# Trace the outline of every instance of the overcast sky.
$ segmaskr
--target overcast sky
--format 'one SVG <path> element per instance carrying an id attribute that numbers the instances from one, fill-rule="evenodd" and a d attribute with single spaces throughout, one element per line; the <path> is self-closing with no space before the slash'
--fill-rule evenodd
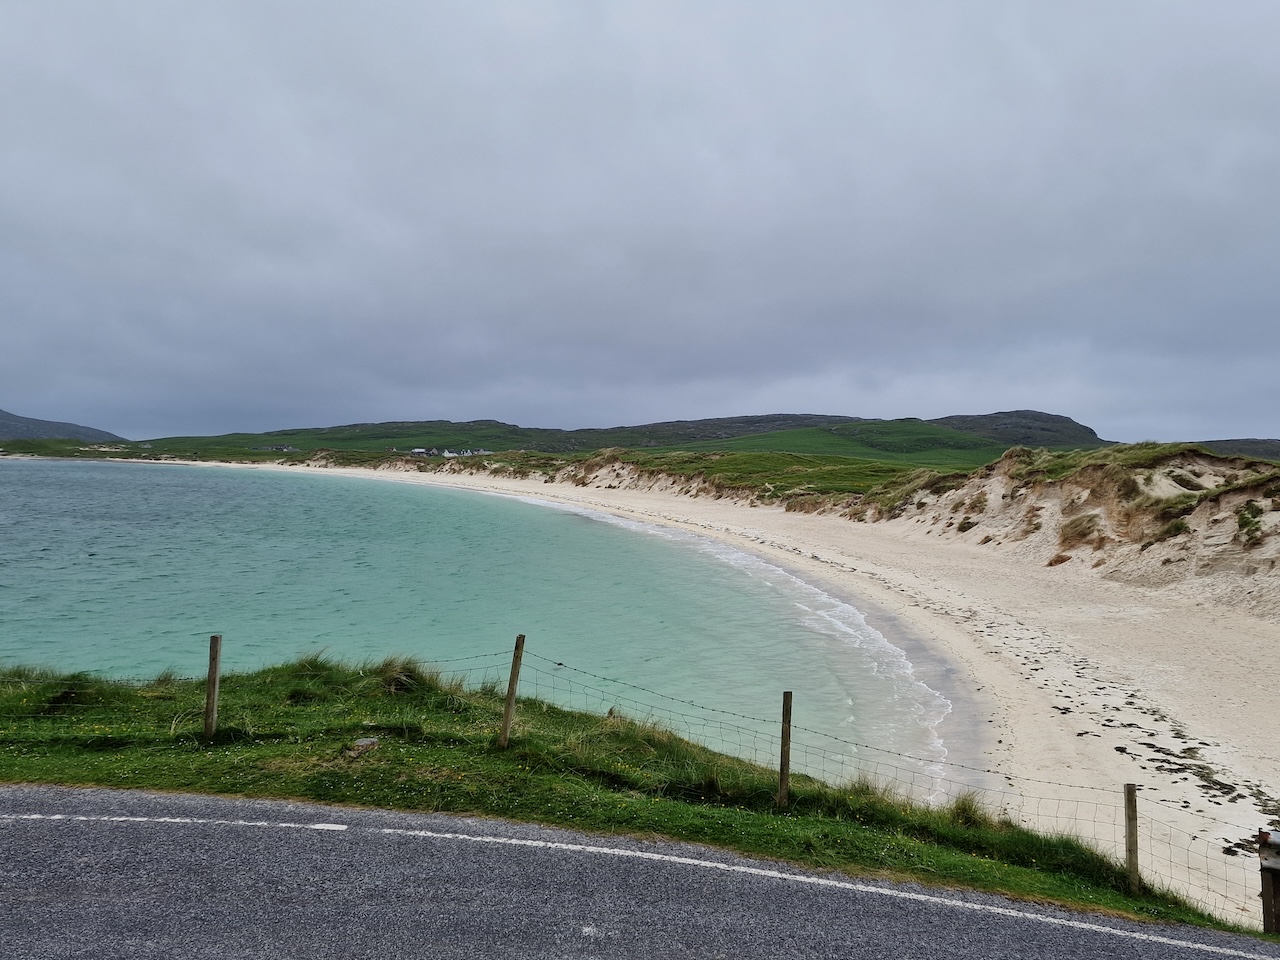
<path id="1" fill-rule="evenodd" d="M 535 2 L 145 2 L 0 2 L 0 408 L 23 416 L 80 422 L 135 439 L 403 419 L 484 419 L 569 428 L 778 412 L 924 418 L 1028 408 L 1069 415 L 1117 441 L 1280 437 L 1280 2 L 1253 2 L 749 2 Z"/>

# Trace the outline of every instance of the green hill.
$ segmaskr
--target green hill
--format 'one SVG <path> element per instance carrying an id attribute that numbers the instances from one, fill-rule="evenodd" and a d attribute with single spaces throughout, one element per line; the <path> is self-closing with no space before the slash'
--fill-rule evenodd
<path id="1" fill-rule="evenodd" d="M 974 416 L 950 416 L 928 421 L 938 426 L 957 430 L 989 439 L 1006 449 L 1015 446 L 1055 449 L 1066 448 L 1089 449 L 1108 445 L 1108 441 L 1101 440 L 1093 430 L 1067 417 L 1030 410 L 1019 410 Z"/>
<path id="2" fill-rule="evenodd" d="M 1236 456 L 1276 461 L 1280 461 L 1280 440 L 1251 438 L 1253 439 L 1236 439 L 1201 441 L 1195 444 L 1221 456 Z"/>
<path id="3" fill-rule="evenodd" d="M 934 426 L 931 422 L 909 419 L 890 421 L 862 421 L 825 427 L 763 433 L 725 440 L 687 444 L 679 448 L 686 451 L 770 452 L 856 458 L 933 467 L 943 469 L 972 469 L 999 458 L 1007 447 L 1001 444 L 963 431 Z"/>
<path id="4" fill-rule="evenodd" d="M 566 430 L 522 427 L 493 420 L 463 422 L 441 421 L 401 421 L 222 435 L 214 437 L 172 437 L 152 441 L 153 448 L 166 451 L 197 450 L 207 454 L 237 449 L 247 452 L 289 447 L 303 453 L 318 450 L 384 452 L 429 449 L 533 450 L 548 453 L 574 453 L 608 448 L 705 451 L 763 451 L 885 458 L 907 462 L 939 462 L 933 451 L 941 452 L 944 463 L 980 465 L 998 457 L 1008 446 L 1021 445 L 1054 448 L 1090 448 L 1104 445 L 1093 430 L 1065 417 L 1029 411 L 925 421 L 916 419 L 876 420 L 842 416 L 787 414 L 667 422 L 599 429 Z"/>
<path id="5" fill-rule="evenodd" d="M 701 476 L 723 489 L 756 490 L 768 499 L 862 494 L 908 472 L 923 470 L 945 475 L 969 472 L 999 459 L 1008 447 L 1002 438 L 1037 437 L 1042 448 L 1090 449 L 1105 445 L 1092 430 L 1064 417 L 1030 411 L 925 421 L 917 419 L 879 420 L 834 416 L 791 414 L 667 422 L 604 429 L 564 430 L 521 427 L 496 421 L 401 421 L 203 437 L 176 437 L 129 445 L 115 456 L 238 461 L 300 461 L 320 454 L 337 465 L 368 466 L 415 451 L 486 451 L 511 471 L 553 474 L 572 464 L 585 464 L 600 450 L 643 471 L 688 478 Z M 68 441 L 33 441 L 9 445 L 10 451 L 59 456 L 97 456 L 97 452 Z M 428 470 L 444 461 L 427 455 L 419 466 Z"/>
<path id="6" fill-rule="evenodd" d="M 349 450 L 374 450 L 428 448 L 513 450 L 524 449 L 552 452 L 588 451 L 611 447 L 644 448 L 681 446 L 689 443 L 716 442 L 760 433 L 854 422 L 856 418 L 834 416 L 777 414 L 773 415 L 666 422 L 598 429 L 563 430 L 548 428 L 527 428 L 492 420 L 461 422 L 444 421 L 401 421 L 283 430 L 257 434 L 231 434 L 214 437 L 174 437 L 152 441 L 154 447 L 195 446 L 207 448 L 280 446 L 287 445 L 306 451 L 318 449 Z"/>
<path id="7" fill-rule="evenodd" d="M 0 410 L 0 441 L 25 440 L 68 439 L 89 442 L 120 442 L 124 439 L 108 432 L 76 424 L 52 421 L 23 417 Z"/>

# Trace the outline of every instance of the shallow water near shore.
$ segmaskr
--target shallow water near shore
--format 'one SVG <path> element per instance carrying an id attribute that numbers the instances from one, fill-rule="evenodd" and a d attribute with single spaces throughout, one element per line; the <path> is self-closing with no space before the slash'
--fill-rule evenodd
<path id="1" fill-rule="evenodd" d="M 783 689 L 795 691 L 795 724 L 831 737 L 913 755 L 932 765 L 945 754 L 935 730 L 950 705 L 918 680 L 904 656 L 868 625 L 856 609 L 756 558 L 705 538 L 599 514 L 423 485 L 304 473 L 131 463 L 0 460 L 0 665 L 28 664 L 141 679 L 169 670 L 199 676 L 206 664 L 208 635 L 224 635 L 224 670 L 250 669 L 317 652 L 354 663 L 407 653 L 430 663 L 493 653 L 492 680 L 506 682 L 500 668 L 517 632 L 527 635 L 532 679 L 521 691 L 573 703 L 574 686 L 597 684 L 574 669 L 715 709 L 764 719 L 777 716 Z M 671 703 L 632 690 L 631 698 L 671 709 Z"/>

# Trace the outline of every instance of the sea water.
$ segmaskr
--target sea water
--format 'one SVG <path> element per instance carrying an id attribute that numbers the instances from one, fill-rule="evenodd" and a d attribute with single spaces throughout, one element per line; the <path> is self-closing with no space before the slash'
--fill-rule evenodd
<path id="1" fill-rule="evenodd" d="M 0 668 L 20 664 L 143 679 L 168 669 L 189 677 L 204 672 L 209 635 L 222 634 L 224 670 L 249 669 L 315 653 L 357 663 L 403 654 L 463 670 L 471 657 L 495 664 L 490 681 L 501 680 L 515 634 L 527 635 L 525 691 L 574 704 L 574 691 L 605 689 L 634 715 L 719 717 L 725 730 L 749 718 L 777 717 L 783 690 L 794 691 L 796 725 L 858 752 L 858 743 L 914 757 L 930 769 L 946 754 L 936 731 L 950 704 L 918 680 L 901 652 L 867 624 L 860 611 L 758 558 L 697 535 L 582 510 L 458 490 L 335 475 L 161 464 L 0 459 Z M 828 776 L 844 772 L 810 761 Z"/>

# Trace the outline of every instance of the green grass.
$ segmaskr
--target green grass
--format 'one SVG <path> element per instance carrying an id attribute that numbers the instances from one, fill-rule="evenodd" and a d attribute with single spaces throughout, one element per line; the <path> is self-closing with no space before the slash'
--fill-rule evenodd
<path id="1" fill-rule="evenodd" d="M 837 495 L 861 494 L 908 469 L 902 464 L 885 461 L 794 453 L 734 451 L 701 453 L 684 451 L 658 452 L 617 450 L 583 461 L 584 470 L 606 463 L 603 456 L 630 464 L 645 472 L 689 479 L 701 477 L 713 490 L 726 493 L 746 492 L 771 500 L 816 494 Z"/>
<path id="2" fill-rule="evenodd" d="M 842 498 L 857 497 L 925 471 L 935 477 L 938 471 L 926 471 L 903 460 L 865 458 L 770 451 L 711 451 L 611 449 L 574 455 L 557 455 L 522 452 L 501 453 L 483 459 L 488 468 L 523 476 L 536 475 L 548 476 L 567 468 L 583 476 L 614 463 L 623 463 L 654 477 L 663 475 L 688 481 L 702 480 L 705 495 L 751 495 L 766 501 L 783 502 L 818 497 L 836 501 Z M 338 463 L 349 463 L 348 454 L 335 457 Z M 422 469 L 434 469 L 436 465 L 424 462 Z"/>
<path id="3" fill-rule="evenodd" d="M 23 668 L 0 672 L 0 782 L 93 785 L 296 799 L 404 810 L 481 814 L 607 833 L 670 837 L 857 875 L 912 879 L 932 885 L 964 887 L 1153 919 L 1220 925 L 1170 897 L 1153 892 L 1129 896 L 1121 868 L 1072 840 L 1038 835 L 988 815 L 972 796 L 940 810 L 914 806 L 882 788 L 863 783 L 834 787 L 796 776 L 788 813 L 775 812 L 776 773 L 744 761 L 715 753 L 651 724 L 568 711 L 534 700 L 521 700 L 509 750 L 495 749 L 502 699 L 494 688 L 469 689 L 403 657 L 357 667 L 311 658 L 223 680 L 219 733 L 208 741 L 201 736 L 203 683 L 164 676 L 142 685 L 111 682 L 88 674 L 58 675 Z M 350 747 L 364 737 L 378 737 L 378 749 L 357 755 Z"/>
<path id="4" fill-rule="evenodd" d="M 416 447 L 449 449 L 532 450 L 557 453 L 573 453 L 613 447 L 643 448 L 668 447 L 710 439 L 732 437 L 798 427 L 848 422 L 850 418 L 833 416 L 771 415 L 763 416 L 694 420 L 601 429 L 564 430 L 551 428 L 527 428 L 491 420 L 463 422 L 441 421 L 400 421 L 272 431 L 258 434 L 240 433 L 208 437 L 174 437 L 151 440 L 152 449 L 170 454 L 194 450 L 206 455 L 211 451 L 251 451 L 270 446 L 292 446 L 305 453 L 321 449 L 383 453 L 394 448 L 402 452 Z"/>
<path id="5" fill-rule="evenodd" d="M 777 452 L 864 459 L 946 470 L 975 469 L 999 458 L 1005 452 L 1005 445 L 975 435 L 914 420 L 872 421 L 758 434 L 744 437 L 684 444 L 679 448 L 686 451 Z"/>
<path id="6" fill-rule="evenodd" d="M 181 459 L 238 462 L 274 462 L 284 459 L 305 459 L 303 455 L 290 455 L 275 451 L 260 449 L 241 442 L 217 438 L 192 438 L 180 441 L 130 442 L 99 444 L 88 444 L 74 440 L 8 440 L 0 443 L 5 454 L 77 459 Z"/>
<path id="7" fill-rule="evenodd" d="M 1044 480 L 1060 480 L 1091 467 L 1120 467 L 1130 471 L 1155 468 L 1180 455 L 1205 454 L 1204 448 L 1191 444 L 1180 443 L 1164 444 L 1145 442 L 1135 444 L 1117 445 L 1091 450 L 1033 450 L 1026 448 L 1011 448 L 1004 456 L 1015 465 L 1010 475 L 1015 479 L 1027 481 Z"/>
<path id="8" fill-rule="evenodd" d="M 208 437 L 167 438 L 151 442 L 156 449 L 246 449 L 289 444 L 304 452 L 318 450 L 384 452 L 394 447 L 401 451 L 415 447 L 463 449 L 534 450 L 551 453 L 574 453 L 611 448 L 701 451 L 763 451 L 886 459 L 948 469 L 977 466 L 996 458 L 1008 447 L 1019 442 L 1060 449 L 1101 446 L 1091 431 L 1065 419 L 1030 412 L 951 418 L 949 423 L 916 419 L 868 420 L 839 416 L 782 414 L 690 420 L 617 427 L 568 430 L 522 427 L 491 420 L 466 422 L 410 421 L 359 424 Z"/>
<path id="9" fill-rule="evenodd" d="M 726 492 L 752 493 L 768 501 L 808 495 L 842 496 L 862 494 L 914 469 L 922 463 L 945 469 L 972 469 L 999 456 L 998 448 L 980 448 L 995 454 L 978 456 L 971 451 L 954 454 L 872 454 L 864 457 L 826 453 L 789 452 L 769 447 L 788 445 L 780 434 L 771 434 L 757 444 L 741 441 L 742 449 L 708 450 L 664 449 L 613 449 L 560 453 L 514 450 L 482 458 L 520 475 L 553 473 L 563 467 L 605 462 L 601 456 L 623 461 L 651 473 L 666 473 L 683 479 L 704 478 L 713 488 Z M 156 441 L 148 448 L 133 443 L 114 453 L 91 449 L 72 441 L 26 441 L 7 444 L 9 452 L 51 457 L 155 459 L 170 458 L 216 462 L 301 462 L 317 453 L 317 449 L 287 453 L 259 449 L 220 437 L 204 439 L 201 443 Z M 319 450 L 338 466 L 369 467 L 405 457 L 403 446 L 395 454 L 381 448 L 337 447 Z M 818 450 L 826 443 L 821 430 L 782 432 L 816 436 L 822 442 L 795 443 Z M 436 469 L 443 464 L 438 458 L 421 460 L 422 469 Z M 835 441 L 828 445 L 840 449 L 852 449 L 846 442 Z M 722 441 L 719 446 L 730 446 L 736 441 Z"/>
<path id="10" fill-rule="evenodd" d="M 836 417 L 773 416 L 690 421 L 609 429 L 565 430 L 524 428 L 493 421 L 457 423 L 446 421 L 398 422 L 199 437 L 177 437 L 118 444 L 118 456 L 245 460 L 302 459 L 319 450 L 333 451 L 347 459 L 365 463 L 414 449 L 486 449 L 498 452 L 533 451 L 573 456 L 610 448 L 657 452 L 716 452 L 779 453 L 878 460 L 944 470 L 973 469 L 1000 457 L 1007 445 L 982 436 L 913 419 L 886 421 L 860 421 Z M 13 452 L 68 456 L 103 455 L 76 441 L 11 441 L 7 446 Z M 296 453 L 270 450 L 286 446 L 296 448 Z"/>

